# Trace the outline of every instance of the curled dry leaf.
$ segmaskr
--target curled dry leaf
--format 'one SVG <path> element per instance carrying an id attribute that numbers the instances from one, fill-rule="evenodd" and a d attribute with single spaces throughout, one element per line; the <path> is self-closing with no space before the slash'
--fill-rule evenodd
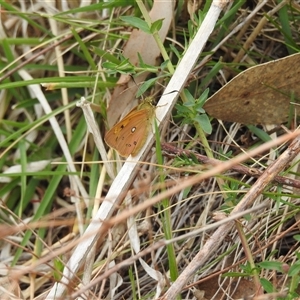
<path id="1" fill-rule="evenodd" d="M 293 55 L 256 66 L 252 67 L 241 73 L 233 79 L 205 102 L 204 108 L 208 114 L 215 118 L 227 121 L 249 124 L 278 124 L 287 121 L 290 112 L 291 102 L 299 102 L 300 96 L 300 52 Z"/>
<path id="2" fill-rule="evenodd" d="M 139 30 L 134 29 L 132 32 L 128 41 L 124 48 L 123 55 L 134 65 L 139 65 L 138 53 L 142 58 L 144 63 L 151 65 L 157 65 L 158 63 L 157 59 L 160 55 L 160 51 L 152 35 Z M 120 83 L 114 90 L 107 112 L 107 118 L 109 127 L 112 127 L 128 107 L 128 111 L 134 106 L 138 104 L 133 101 L 138 87 L 132 80 L 129 75 L 124 74 L 120 77 L 119 82 Z M 174 1 L 154 1 L 154 4 L 149 14 L 153 22 L 160 19 L 163 19 L 162 27 L 159 31 L 159 35 L 162 41 L 164 41 L 169 30 L 170 25 L 173 18 L 174 8 Z M 137 84 L 145 80 L 149 73 L 145 72 L 134 78 Z"/>

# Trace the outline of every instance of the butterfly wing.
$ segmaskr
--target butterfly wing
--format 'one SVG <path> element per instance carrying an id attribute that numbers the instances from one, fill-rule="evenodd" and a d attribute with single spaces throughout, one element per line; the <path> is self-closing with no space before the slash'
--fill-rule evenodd
<path id="1" fill-rule="evenodd" d="M 135 156 L 143 146 L 147 138 L 149 132 L 151 128 L 152 120 L 154 116 L 155 108 L 151 104 L 146 102 L 143 106 L 139 106 L 133 110 L 111 129 L 110 129 L 105 136 L 105 140 L 108 145 L 116 150 L 121 156 L 126 157 L 130 155 Z"/>

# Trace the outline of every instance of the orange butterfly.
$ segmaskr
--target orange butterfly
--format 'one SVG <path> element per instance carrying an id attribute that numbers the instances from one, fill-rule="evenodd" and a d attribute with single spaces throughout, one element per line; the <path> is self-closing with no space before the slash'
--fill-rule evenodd
<path id="1" fill-rule="evenodd" d="M 152 121 L 155 115 L 155 106 L 152 105 L 152 97 L 147 97 L 143 102 L 129 112 L 121 121 L 116 124 L 106 133 L 105 137 L 105 141 L 109 146 L 117 151 L 120 155 L 124 157 L 128 157 L 129 155 L 136 156 L 145 143 L 152 125 Z"/>

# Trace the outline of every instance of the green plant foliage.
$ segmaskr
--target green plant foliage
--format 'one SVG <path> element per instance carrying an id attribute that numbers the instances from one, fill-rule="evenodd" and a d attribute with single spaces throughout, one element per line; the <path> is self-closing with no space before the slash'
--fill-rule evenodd
<path id="1" fill-rule="evenodd" d="M 197 124 L 202 128 L 205 133 L 210 134 L 212 130 L 212 129 L 209 118 L 208 117 L 205 113 L 204 109 L 202 108 L 208 95 L 209 90 L 207 89 L 204 91 L 198 99 L 194 99 L 193 97 L 187 89 L 186 90 L 185 88 L 184 93 L 187 99 L 187 101 L 182 104 L 178 104 L 176 105 L 177 113 L 177 117 L 183 118 L 182 119 L 182 123 L 185 124 Z"/>

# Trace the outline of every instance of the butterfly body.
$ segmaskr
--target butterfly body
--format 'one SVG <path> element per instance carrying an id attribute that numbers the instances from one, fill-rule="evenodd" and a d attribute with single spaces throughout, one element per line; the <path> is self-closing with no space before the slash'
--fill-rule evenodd
<path id="1" fill-rule="evenodd" d="M 140 104 L 129 112 L 121 121 L 116 124 L 106 133 L 105 137 L 105 141 L 109 146 L 117 151 L 120 155 L 124 157 L 128 157 L 129 155 L 136 156 L 145 143 L 149 133 L 151 129 L 152 123 L 155 113 L 155 106 L 152 105 L 152 98 L 148 97 Z"/>

